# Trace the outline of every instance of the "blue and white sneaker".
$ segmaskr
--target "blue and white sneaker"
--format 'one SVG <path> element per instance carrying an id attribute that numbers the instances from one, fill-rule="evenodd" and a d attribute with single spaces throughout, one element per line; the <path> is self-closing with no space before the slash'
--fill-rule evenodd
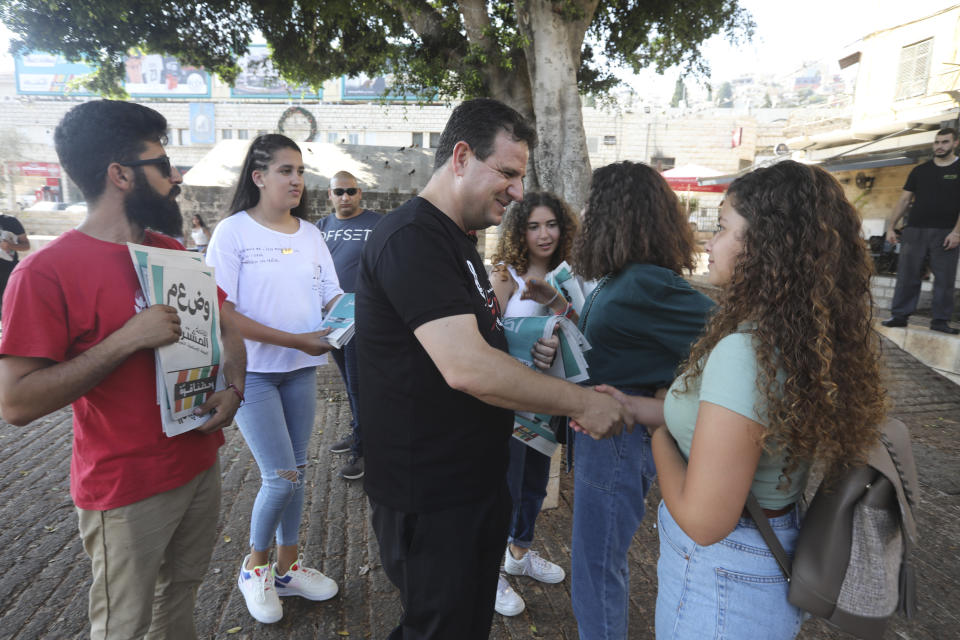
<path id="1" fill-rule="evenodd" d="M 315 569 L 303 566 L 303 557 L 301 554 L 295 563 L 291 565 L 287 573 L 280 576 L 275 563 L 273 567 L 276 591 L 280 597 L 293 596 L 298 596 L 315 601 L 322 601 L 334 597 L 338 592 L 338 586 L 336 582 Z"/>
<path id="2" fill-rule="evenodd" d="M 262 623 L 273 623 L 279 621 L 283 615 L 281 603 L 274 585 L 274 573 L 270 565 L 263 565 L 255 567 L 249 570 L 245 568 L 249 557 L 247 555 L 243 561 L 238 578 L 238 586 L 245 600 L 249 613 L 257 620 Z"/>

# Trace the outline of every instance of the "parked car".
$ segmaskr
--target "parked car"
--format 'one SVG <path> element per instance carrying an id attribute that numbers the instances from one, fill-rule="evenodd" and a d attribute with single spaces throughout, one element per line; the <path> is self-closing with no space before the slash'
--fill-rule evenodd
<path id="1" fill-rule="evenodd" d="M 16 201 L 17 207 L 19 210 L 23 210 L 29 207 L 34 204 L 37 200 L 35 194 L 29 194 L 17 196 Z"/>
<path id="2" fill-rule="evenodd" d="M 26 212 L 41 212 L 62 211 L 71 204 L 69 203 L 41 200 L 30 206 L 25 209 Z"/>

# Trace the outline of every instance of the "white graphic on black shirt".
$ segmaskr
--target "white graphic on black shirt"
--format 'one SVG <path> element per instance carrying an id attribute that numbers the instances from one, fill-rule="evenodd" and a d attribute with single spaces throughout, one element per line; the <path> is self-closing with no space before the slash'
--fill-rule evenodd
<path id="1" fill-rule="evenodd" d="M 500 308 L 492 287 L 492 285 L 486 292 L 479 281 L 478 275 L 472 262 L 468 259 L 466 262 L 467 267 L 473 277 L 476 288 L 480 296 L 484 299 L 484 303 L 493 318 L 493 322 L 491 326 L 491 330 L 498 328 L 502 330 L 503 327 Z"/>

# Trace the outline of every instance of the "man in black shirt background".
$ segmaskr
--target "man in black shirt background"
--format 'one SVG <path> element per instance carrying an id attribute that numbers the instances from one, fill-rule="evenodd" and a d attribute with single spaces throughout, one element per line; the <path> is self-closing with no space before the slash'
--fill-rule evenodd
<path id="1" fill-rule="evenodd" d="M 0 213 L 0 309 L 2 309 L 2 298 L 10 275 L 18 262 L 18 252 L 30 250 L 30 244 L 23 226 L 16 217 Z"/>
<path id="2" fill-rule="evenodd" d="M 469 231 L 499 224 L 507 205 L 523 197 L 522 181 L 536 134 L 516 111 L 492 99 L 477 99 L 462 103 L 451 115 L 438 144 L 433 175 L 421 193 L 384 218 L 372 232 L 362 252 L 356 306 L 356 338 L 361 387 L 360 420 L 363 425 L 366 465 L 364 483 L 372 508 L 372 520 L 385 573 L 400 591 L 404 614 L 389 638 L 486 639 L 491 625 L 500 563 L 505 549 L 511 507 L 506 472 L 514 409 L 572 416 L 595 437 L 617 433 L 624 420 L 620 406 L 602 394 L 532 371 L 508 355 L 500 309 Z M 543 364 L 553 359 L 555 344 L 534 355 Z"/>
<path id="3" fill-rule="evenodd" d="M 960 333 L 949 325 L 954 305 L 954 290 L 960 242 L 960 163 L 955 152 L 958 144 L 958 132 L 952 128 L 943 128 L 936 134 L 933 145 L 934 155 L 933 159 L 914 168 L 910 173 L 900 198 L 895 206 L 888 225 L 887 238 L 889 243 L 903 242 L 898 262 L 896 287 L 891 308 L 892 317 L 882 323 L 886 327 L 907 327 L 907 319 L 916 309 L 920 293 L 924 259 L 929 254 L 929 265 L 934 277 L 931 329 L 950 334 Z M 898 240 L 894 228 L 904 215 L 913 200 L 906 228 Z"/>

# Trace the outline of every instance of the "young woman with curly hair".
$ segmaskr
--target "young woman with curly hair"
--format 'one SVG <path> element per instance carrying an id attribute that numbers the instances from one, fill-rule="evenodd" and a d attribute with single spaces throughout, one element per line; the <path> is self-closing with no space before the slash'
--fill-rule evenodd
<path id="1" fill-rule="evenodd" d="M 546 274 L 568 258 L 579 222 L 566 203 L 551 193 L 533 192 L 508 210 L 501 224 L 501 236 L 492 261 L 495 265 L 492 281 L 495 294 L 505 317 L 542 316 L 566 310 L 567 300 L 545 281 Z M 507 479 L 514 507 L 511 521 L 504 569 L 512 575 L 526 575 L 545 583 L 560 583 L 565 577 L 565 570 L 530 549 L 533 540 L 535 522 L 547 492 L 550 458 L 512 437 Z M 524 609 L 523 601 L 510 587 L 509 583 L 501 576 L 497 590 L 496 610 L 503 615 L 517 615 Z"/>
<path id="2" fill-rule="evenodd" d="M 584 305 L 579 326 L 592 347 L 586 354 L 591 382 L 608 384 L 627 394 L 650 396 L 669 387 L 681 362 L 704 327 L 713 302 L 693 289 L 680 275 L 693 267 L 696 248 L 692 232 L 675 195 L 659 172 L 643 164 L 621 162 L 594 170 L 581 230 L 574 243 L 573 267 L 583 278 L 599 280 Z M 626 553 L 645 513 L 645 496 L 656 474 L 646 429 L 637 427 L 600 442 L 577 432 L 573 439 L 575 475 L 572 551 L 572 600 L 581 640 L 628 638 L 629 574 Z"/>
<path id="3" fill-rule="evenodd" d="M 710 282 L 722 288 L 721 302 L 703 337 L 693 346 L 686 369 L 663 400 L 631 398 L 602 385 L 597 389 L 617 396 L 650 431 L 663 500 L 659 509 L 660 550 L 656 626 L 657 638 L 755 637 L 759 628 L 770 639 L 793 638 L 800 628 L 804 614 L 787 602 L 788 584 L 744 506 L 749 491 L 757 497 L 786 551 L 792 553 L 798 531 L 797 507 L 811 464 L 821 463 L 831 470 L 864 459 L 885 412 L 885 393 L 881 387 L 876 336 L 871 332 L 870 265 L 857 214 L 835 179 L 823 170 L 788 161 L 744 175 L 731 185 L 721 209 L 719 230 L 708 244 Z"/>

